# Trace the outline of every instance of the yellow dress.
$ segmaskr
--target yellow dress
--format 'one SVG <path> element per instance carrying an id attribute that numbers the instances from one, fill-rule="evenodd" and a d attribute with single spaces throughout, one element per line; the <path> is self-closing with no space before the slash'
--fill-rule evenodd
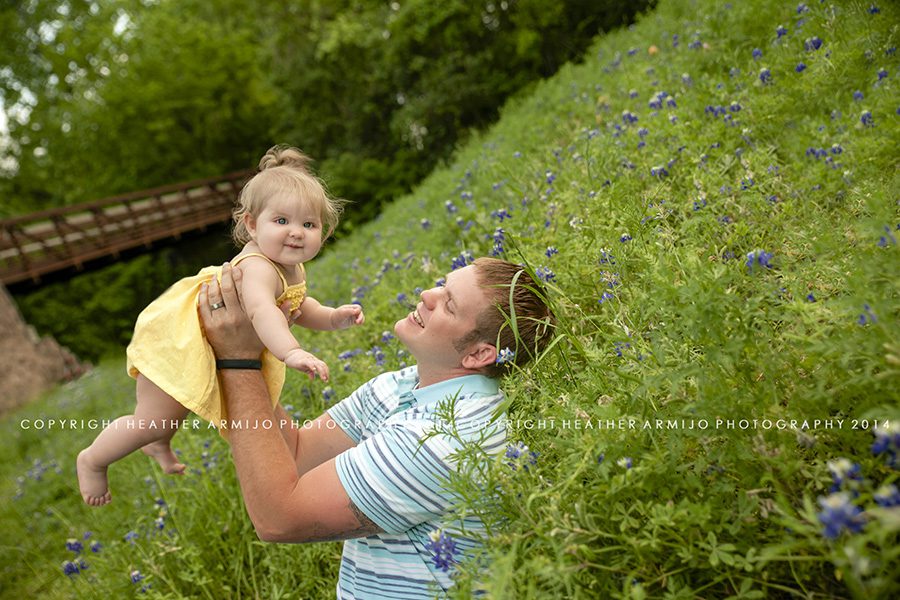
<path id="1" fill-rule="evenodd" d="M 188 409 L 218 427 L 228 419 L 220 393 L 213 351 L 202 332 L 197 306 L 200 286 L 221 274 L 221 267 L 211 266 L 203 269 L 196 275 L 179 280 L 143 310 L 138 317 L 132 340 L 127 349 L 127 371 L 132 378 L 142 374 Z M 262 355 L 262 371 L 273 406 L 278 402 L 285 377 L 285 365 L 266 349 Z M 279 268 L 262 254 L 246 254 L 232 261 L 233 266 L 249 256 L 258 256 L 270 261 L 280 276 L 284 292 L 273 302 L 279 306 L 286 300 L 290 300 L 291 311 L 296 310 L 306 298 L 306 282 L 290 286 Z M 299 265 L 305 277 L 303 266 Z"/>

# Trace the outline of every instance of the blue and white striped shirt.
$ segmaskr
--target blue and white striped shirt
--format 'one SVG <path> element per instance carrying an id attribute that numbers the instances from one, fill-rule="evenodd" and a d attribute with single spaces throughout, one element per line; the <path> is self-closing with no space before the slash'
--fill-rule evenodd
<path id="1" fill-rule="evenodd" d="M 448 457 L 459 449 L 460 441 L 444 435 L 425 436 L 436 429 L 437 406 L 449 398 L 455 398 L 454 422 L 461 439 L 476 440 L 487 431 L 480 444 L 487 453 L 495 456 L 506 448 L 506 431 L 503 417 L 491 423 L 491 418 L 504 399 L 495 379 L 477 375 L 459 377 L 419 389 L 417 367 L 378 375 L 328 411 L 332 419 L 356 442 L 356 446 L 336 457 L 336 471 L 351 501 L 386 533 L 345 541 L 337 591 L 338 599 L 393 599 L 442 597 L 451 584 L 450 576 L 434 565 L 431 554 L 425 546 L 433 529 L 444 528 L 453 534 L 458 552 L 466 553 L 476 547 L 475 540 L 458 534 L 460 530 L 481 532 L 484 525 L 476 518 L 449 523 L 442 518 L 455 499 L 444 483 L 455 464 Z"/>

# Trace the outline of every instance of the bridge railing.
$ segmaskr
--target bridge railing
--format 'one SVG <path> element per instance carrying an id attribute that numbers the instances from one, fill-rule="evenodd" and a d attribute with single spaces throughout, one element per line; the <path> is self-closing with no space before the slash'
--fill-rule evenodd
<path id="1" fill-rule="evenodd" d="M 62 269 L 74 267 L 80 269 L 85 262 L 106 256 L 117 256 L 121 251 L 141 246 L 147 246 L 160 239 L 179 236 L 184 233 L 229 220 L 239 190 L 254 171 L 245 170 L 217 177 L 197 180 L 129 193 L 91 202 L 41 211 L 21 216 L 0 220 L 0 282 L 10 284 L 31 279 L 38 282 L 41 276 Z"/>

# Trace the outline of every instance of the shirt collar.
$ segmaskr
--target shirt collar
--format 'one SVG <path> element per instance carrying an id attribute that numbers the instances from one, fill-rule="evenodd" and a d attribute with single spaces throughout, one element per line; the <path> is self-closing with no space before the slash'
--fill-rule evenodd
<path id="1" fill-rule="evenodd" d="M 498 395 L 499 391 L 499 385 L 496 379 L 477 374 L 453 378 L 421 388 L 410 390 L 418 403 L 424 404 L 442 401 L 449 397 L 452 398 L 458 394 Z M 410 387 L 414 387 L 418 381 L 418 375 L 417 370 L 413 375 Z"/>

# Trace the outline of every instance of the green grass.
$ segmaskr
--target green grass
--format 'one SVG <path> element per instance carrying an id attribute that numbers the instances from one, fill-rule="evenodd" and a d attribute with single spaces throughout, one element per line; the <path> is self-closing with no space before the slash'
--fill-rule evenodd
<path id="1" fill-rule="evenodd" d="M 366 327 L 337 333 L 300 333 L 302 342 L 329 363 L 334 377 L 329 389 L 290 374 L 283 400 L 300 419 L 316 416 L 367 378 L 410 361 L 396 340 L 381 338 L 408 309 L 396 296 L 434 285 L 460 253 L 490 254 L 496 227 L 503 227 L 506 257 L 555 274 L 547 287 L 560 319 L 557 344 L 535 365 L 503 382 L 511 402 L 512 436 L 538 454 L 534 465 L 513 469 L 502 459 L 479 471 L 473 448 L 462 452 L 462 474 L 480 473 L 481 481 L 453 480 L 462 511 L 479 511 L 492 531 L 483 553 L 491 567 L 479 577 L 474 560 L 457 565 L 458 597 L 480 586 L 497 598 L 593 597 L 893 597 L 900 592 L 899 508 L 877 508 L 876 490 L 899 479 L 884 453 L 873 454 L 873 425 L 900 424 L 898 318 L 900 207 L 897 23 L 897 5 L 878 1 L 879 14 L 859 2 L 817 3 L 798 15 L 796 4 L 765 0 L 731 3 L 664 1 L 635 26 L 599 39 L 581 64 L 569 66 L 505 107 L 500 122 L 458 150 L 455 160 L 309 266 L 312 295 L 329 304 L 359 299 L 367 311 Z M 112 506 L 90 511 L 77 497 L 74 455 L 97 434 L 89 429 L 24 430 L 22 418 L 110 419 L 132 409 L 133 386 L 116 360 L 9 417 L 2 425 L 2 585 L 5 594 L 47 598 L 123 596 L 149 584 L 148 595 L 171 597 L 333 597 L 340 545 L 278 546 L 255 541 L 222 440 L 204 427 L 179 433 L 174 442 L 191 468 L 185 478 L 164 477 L 144 455 L 132 456 L 111 468 Z M 859 464 L 862 477 L 842 484 L 865 521 L 863 531 L 826 539 L 818 514 L 833 482 L 827 463 L 841 457 Z M 67 540 L 87 532 L 104 544 L 101 553 L 83 552 L 88 570 L 68 578 L 62 572 Z M 771 252 L 770 266 L 746 266 L 748 252 Z M 818 50 L 804 50 L 804 41 L 817 35 L 824 43 Z M 657 110 L 647 105 L 660 90 L 669 93 Z M 133 585 L 128 575 L 136 568 L 147 578 Z M 768 85 L 758 79 L 763 67 L 773 74 Z M 622 120 L 626 109 L 639 118 L 630 125 Z M 862 112 L 871 112 L 873 125 L 861 123 Z M 776 40 L 778 24 L 789 32 Z"/>

